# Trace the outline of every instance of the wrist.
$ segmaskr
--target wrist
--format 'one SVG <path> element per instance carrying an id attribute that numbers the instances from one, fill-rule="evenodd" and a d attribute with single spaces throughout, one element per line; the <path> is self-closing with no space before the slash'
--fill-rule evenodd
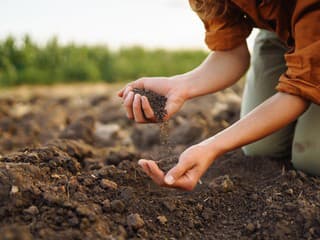
<path id="1" fill-rule="evenodd" d="M 186 74 L 177 75 L 170 78 L 170 81 L 174 82 L 174 84 L 176 87 L 175 91 L 179 93 L 179 94 L 184 100 L 188 100 L 193 98 L 195 96 L 192 96 L 192 91 L 194 87 L 195 86 L 192 86 L 195 81 L 193 81 L 193 79 L 190 73 L 186 73 Z"/>
<path id="2" fill-rule="evenodd" d="M 198 145 L 208 149 L 206 150 L 212 154 L 212 158 L 214 158 L 214 159 L 222 155 L 227 152 L 228 152 L 228 150 L 227 146 L 223 143 L 224 142 L 219 140 L 219 136 L 215 135 L 215 136 L 209 138 L 199 143 Z"/>

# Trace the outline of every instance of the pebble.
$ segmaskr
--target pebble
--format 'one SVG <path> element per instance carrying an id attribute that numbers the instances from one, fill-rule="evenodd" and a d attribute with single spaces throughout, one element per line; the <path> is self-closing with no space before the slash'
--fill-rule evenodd
<path id="1" fill-rule="evenodd" d="M 162 202 L 163 205 L 171 212 L 173 212 L 176 208 L 176 204 L 174 202 L 165 200 L 165 201 Z"/>
<path id="2" fill-rule="evenodd" d="M 125 210 L 125 204 L 120 200 L 113 200 L 111 203 L 111 209 L 116 212 L 121 213 Z"/>
<path id="3" fill-rule="evenodd" d="M 232 191 L 232 190 L 234 186 L 234 184 L 229 177 L 228 175 L 224 181 L 223 181 L 221 185 L 224 192 L 227 192 Z"/>
<path id="4" fill-rule="evenodd" d="M 290 188 L 286 190 L 286 193 L 290 195 L 293 195 L 294 192 L 293 189 Z"/>
<path id="5" fill-rule="evenodd" d="M 166 216 L 162 215 L 163 216 L 158 216 L 157 219 L 161 224 L 165 225 L 166 224 L 168 220 L 167 220 Z"/>
<path id="6" fill-rule="evenodd" d="M 109 211 L 111 207 L 111 204 L 109 199 L 105 199 L 102 203 L 102 207 L 104 211 Z"/>
<path id="7" fill-rule="evenodd" d="M 10 192 L 11 194 L 15 194 L 19 192 L 19 188 L 18 187 L 13 185 Z"/>
<path id="8" fill-rule="evenodd" d="M 248 231 L 253 232 L 255 229 L 255 225 L 252 223 L 248 223 L 246 226 L 246 228 Z"/>
<path id="9" fill-rule="evenodd" d="M 295 170 L 291 170 L 289 171 L 288 172 L 288 176 L 292 177 L 290 178 L 295 178 L 297 176 L 297 172 Z"/>
<path id="10" fill-rule="evenodd" d="M 251 195 L 251 198 L 255 201 L 257 201 L 259 197 L 258 194 L 254 193 Z"/>
<path id="11" fill-rule="evenodd" d="M 139 214 L 130 214 L 127 218 L 127 222 L 128 226 L 129 226 L 137 230 L 138 229 L 142 228 L 144 226 L 144 222 L 142 218 L 141 218 Z"/>
<path id="12" fill-rule="evenodd" d="M 111 189 L 116 190 L 118 187 L 118 185 L 114 182 L 110 180 L 106 179 L 102 179 L 100 183 L 100 186 L 105 189 Z"/>
<path id="13" fill-rule="evenodd" d="M 33 205 L 31 206 L 30 207 L 26 209 L 25 208 L 23 212 L 31 215 L 34 216 L 40 213 L 39 212 L 39 211 L 37 207 Z"/>
<path id="14" fill-rule="evenodd" d="M 137 236 L 141 238 L 142 239 L 147 239 L 148 237 L 148 232 L 147 231 L 143 229 L 139 229 L 137 232 Z"/>
<path id="15" fill-rule="evenodd" d="M 225 176 L 220 176 L 216 178 L 209 184 L 210 188 L 215 189 L 219 191 L 225 192 L 229 192 L 233 190 L 234 186 L 234 184 L 232 180 L 230 179 L 229 175 L 223 175 Z"/>

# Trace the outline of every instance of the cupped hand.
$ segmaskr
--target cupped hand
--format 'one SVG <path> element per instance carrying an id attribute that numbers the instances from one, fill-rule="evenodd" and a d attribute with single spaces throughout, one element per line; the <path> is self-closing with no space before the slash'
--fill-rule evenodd
<path id="1" fill-rule="evenodd" d="M 142 159 L 138 161 L 143 170 L 154 182 L 160 186 L 168 187 L 173 188 L 177 188 L 189 191 L 193 190 L 199 181 L 201 177 L 209 167 L 216 157 L 213 151 L 208 150 L 208 147 L 200 144 L 191 147 L 186 150 L 182 153 L 176 166 L 175 166 L 165 174 L 159 167 L 155 161 Z"/>
<path id="2" fill-rule="evenodd" d="M 134 120 L 139 123 L 145 123 L 156 122 L 157 120 L 148 100 L 145 96 L 141 96 L 140 94 L 135 94 L 133 91 L 134 88 L 148 89 L 166 97 L 167 97 L 166 109 L 167 113 L 163 120 L 167 120 L 175 113 L 181 108 L 186 99 L 186 94 L 183 90 L 183 86 L 181 86 L 180 82 L 173 78 L 161 77 L 154 77 L 152 78 L 142 78 L 128 84 L 122 89 L 118 92 L 118 96 L 123 99 L 123 103 L 127 113 L 127 117 Z"/>

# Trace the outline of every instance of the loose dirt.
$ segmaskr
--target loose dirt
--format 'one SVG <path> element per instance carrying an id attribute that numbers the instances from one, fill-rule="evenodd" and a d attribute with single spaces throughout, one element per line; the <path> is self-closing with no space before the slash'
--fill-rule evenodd
<path id="1" fill-rule="evenodd" d="M 147 97 L 148 100 L 155 115 L 157 123 L 158 123 L 160 131 L 159 138 L 160 136 L 160 144 L 162 145 L 162 149 L 160 149 L 161 153 L 166 157 L 167 162 L 174 161 L 173 152 L 174 146 L 172 142 L 170 142 L 170 133 L 169 120 L 165 121 L 164 119 L 167 113 L 166 108 L 167 98 L 153 91 L 144 89 L 135 88 L 133 91 L 135 93 Z M 161 161 L 164 159 L 154 159 L 157 161 Z"/>
<path id="2" fill-rule="evenodd" d="M 12 94 L 0 97 L 0 239 L 220 239 L 320 239 L 320 179 L 292 169 L 287 159 L 253 158 L 244 157 L 240 150 L 229 153 L 217 159 L 193 192 L 186 192 L 158 187 L 142 172 L 137 163 L 141 157 L 152 156 L 155 160 L 159 154 L 159 129 L 149 125 L 141 126 L 128 121 L 118 99 L 114 97 L 114 92 L 108 88 L 98 94 L 93 90 L 81 95 L 73 88 L 77 94 L 64 96 L 52 94 L 55 90 L 45 89 L 36 93 L 31 92 L 24 97 Z M 177 155 L 187 147 L 213 134 L 227 126 L 239 117 L 239 108 L 238 99 L 230 89 L 222 94 L 197 99 L 189 103 L 171 121 L 172 137 L 177 141 L 172 152 Z M 216 116 L 225 116 L 222 120 Z"/>

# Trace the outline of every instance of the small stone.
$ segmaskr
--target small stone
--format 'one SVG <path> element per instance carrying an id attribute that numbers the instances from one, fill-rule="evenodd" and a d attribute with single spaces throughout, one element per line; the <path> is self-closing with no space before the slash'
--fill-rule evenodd
<path id="1" fill-rule="evenodd" d="M 138 229 L 142 228 L 144 226 L 144 222 L 142 218 L 141 218 L 139 214 L 130 214 L 127 218 L 127 222 L 128 226 L 129 226 L 137 230 Z"/>
<path id="2" fill-rule="evenodd" d="M 234 184 L 232 180 L 230 179 L 229 175 L 223 175 L 225 176 L 220 176 L 214 179 L 209 185 L 210 188 L 215 189 L 219 191 L 225 192 L 229 192 L 233 190 L 234 186 Z"/>
<path id="3" fill-rule="evenodd" d="M 268 197 L 266 200 L 266 202 L 268 205 L 272 204 L 272 200 L 273 202 L 272 197 Z"/>
<path id="4" fill-rule="evenodd" d="M 118 185 L 114 182 L 110 180 L 106 179 L 102 179 L 100 183 L 100 186 L 105 189 L 111 189 L 116 190 L 118 187 Z"/>
<path id="5" fill-rule="evenodd" d="M 158 216 L 157 219 L 161 224 L 165 225 L 166 224 L 168 220 L 167 220 L 166 216 L 165 216 L 161 215 L 163 216 Z"/>
<path id="6" fill-rule="evenodd" d="M 289 177 L 294 178 L 296 178 L 297 174 L 298 173 L 294 170 L 289 170 L 291 171 L 287 171 L 289 172 L 287 173 Z"/>
<path id="7" fill-rule="evenodd" d="M 25 208 L 23 212 L 27 214 L 29 214 L 33 216 L 37 215 L 38 213 L 39 215 L 39 211 L 37 207 L 33 205 L 31 206 L 30 207 L 26 209 Z"/>
<path id="8" fill-rule="evenodd" d="M 147 231 L 143 229 L 139 229 L 137 232 L 137 236 L 141 238 L 142 239 L 147 239 L 148 237 L 148 232 Z"/>
<path id="9" fill-rule="evenodd" d="M 293 195 L 294 192 L 293 189 L 290 188 L 286 190 L 286 193 L 290 195 Z"/>
<path id="10" fill-rule="evenodd" d="M 118 228 L 118 233 L 119 237 L 122 237 L 123 239 L 127 239 L 127 234 L 128 236 L 126 229 L 121 225 L 119 225 Z"/>
<path id="11" fill-rule="evenodd" d="M 234 186 L 234 184 L 229 177 L 225 179 L 222 183 L 222 187 L 224 192 L 227 192 L 232 191 L 232 190 Z"/>
<path id="12" fill-rule="evenodd" d="M 163 207 L 167 208 L 170 212 L 173 212 L 176 208 L 176 204 L 172 201 L 168 201 L 166 200 L 161 203 L 165 206 Z"/>
<path id="13" fill-rule="evenodd" d="M 116 212 L 121 213 L 125 210 L 125 204 L 120 200 L 113 200 L 111 203 L 111 209 Z"/>
<path id="14" fill-rule="evenodd" d="M 246 228 L 248 231 L 253 232 L 255 229 L 255 225 L 252 223 L 248 223 L 246 226 Z"/>
<path id="15" fill-rule="evenodd" d="M 19 192 L 19 188 L 18 187 L 13 185 L 10 192 L 11 194 L 15 194 Z"/>
<path id="16" fill-rule="evenodd" d="M 102 206 L 103 210 L 107 212 L 108 211 L 110 210 L 111 206 L 110 200 L 109 199 L 105 199 L 102 204 Z"/>
<path id="17" fill-rule="evenodd" d="M 257 201 L 259 197 L 258 194 L 254 193 L 251 195 L 252 200 Z"/>

